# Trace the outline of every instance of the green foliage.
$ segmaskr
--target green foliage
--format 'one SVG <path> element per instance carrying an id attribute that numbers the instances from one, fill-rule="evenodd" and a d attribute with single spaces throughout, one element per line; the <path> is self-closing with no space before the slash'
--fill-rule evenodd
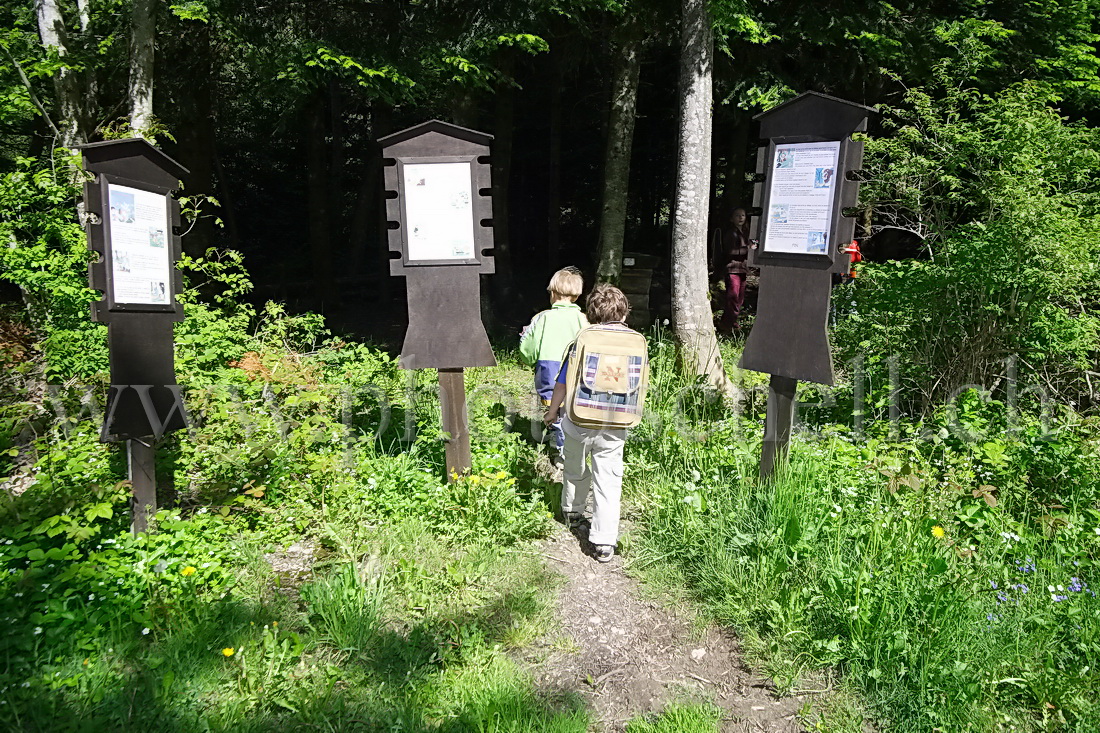
<path id="1" fill-rule="evenodd" d="M 87 286 L 86 266 L 89 258 L 82 229 L 75 216 L 76 182 L 72 180 L 72 168 L 76 163 L 75 158 L 59 150 L 50 167 L 42 167 L 32 159 L 21 157 L 15 170 L 0 174 L 0 237 L 6 244 L 0 248 L 0 276 L 21 288 L 31 319 L 31 324 L 42 337 L 41 348 L 46 361 L 47 376 L 60 379 L 90 377 L 107 367 L 105 327 L 88 322 L 89 304 L 99 296 Z"/>
<path id="2" fill-rule="evenodd" d="M 318 85 L 322 79 L 330 77 L 345 79 L 386 99 L 398 99 L 401 90 L 413 87 L 415 82 L 399 72 L 393 66 L 385 64 L 376 68 L 366 65 L 350 55 L 339 53 L 320 45 L 308 45 L 301 49 L 300 57 L 292 60 L 278 76 L 280 80 L 288 82 L 301 92 L 306 92 Z"/>
<path id="3" fill-rule="evenodd" d="M 1062 419 L 1063 429 L 1044 435 L 1036 418 L 1020 416 L 1014 431 L 1006 431 L 1001 406 L 969 396 L 931 427 L 898 424 L 895 430 L 911 442 L 855 438 L 844 431 L 821 431 L 814 442 L 792 444 L 793 464 L 770 485 L 754 482 L 760 424 L 716 426 L 703 442 L 694 434 L 667 435 L 659 444 L 639 444 L 628 450 L 630 486 L 647 519 L 642 545 L 632 551 L 633 566 L 647 573 L 677 572 L 716 619 L 732 624 L 780 685 L 789 688 L 808 670 L 836 666 L 863 692 L 876 715 L 895 730 L 957 729 L 989 730 L 1008 720 L 1024 727 L 1088 730 L 1100 721 L 1100 709 L 1088 691 L 1098 683 L 1090 661 L 1100 649 L 1100 601 L 1092 594 L 1100 582 L 1095 570 L 1100 547 L 1095 481 L 1097 450 L 1089 443 L 1096 426 Z M 733 442 L 728 436 L 737 429 L 752 431 Z"/>
<path id="4" fill-rule="evenodd" d="M 625 733 L 706 733 L 719 730 L 719 725 L 723 717 L 723 710 L 712 704 L 683 704 L 675 703 L 668 706 L 659 714 L 634 719 L 627 724 Z"/>
<path id="5" fill-rule="evenodd" d="M 934 98 L 929 90 L 909 90 L 904 108 L 891 111 L 892 137 L 872 141 L 867 148 L 872 179 L 865 186 L 866 201 L 890 221 L 925 234 L 928 258 L 866 265 L 852 293 L 853 309 L 836 329 L 836 340 L 847 360 L 865 353 L 872 382 L 885 383 L 884 357 L 895 354 L 901 364 L 900 385 L 907 401 L 925 412 L 966 384 L 991 385 L 1004 375 L 1004 359 L 1018 356 L 1021 378 L 1054 391 L 1050 396 L 1080 403 L 1088 388 L 1084 376 L 1100 343 L 1100 140 L 1094 130 L 1066 122 L 1050 107 L 1051 93 L 1034 84 L 1019 84 L 993 98 L 950 85 L 943 69 Z"/>
<path id="6" fill-rule="evenodd" d="M 210 22 L 210 17 L 211 9 L 204 0 L 187 0 L 184 2 L 170 4 L 169 9 L 176 16 L 183 20 L 188 20 L 197 21 L 205 24 Z"/>

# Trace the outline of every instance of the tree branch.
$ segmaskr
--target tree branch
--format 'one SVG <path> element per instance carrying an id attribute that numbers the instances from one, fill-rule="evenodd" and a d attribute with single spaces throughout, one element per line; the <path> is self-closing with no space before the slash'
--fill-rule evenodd
<path id="1" fill-rule="evenodd" d="M 21 81 L 27 90 L 32 102 L 39 112 L 43 117 L 52 131 L 55 137 L 60 138 L 61 134 L 37 96 L 30 81 L 22 67 L 13 56 L 5 44 L 3 46 L 5 54 L 16 70 Z"/>

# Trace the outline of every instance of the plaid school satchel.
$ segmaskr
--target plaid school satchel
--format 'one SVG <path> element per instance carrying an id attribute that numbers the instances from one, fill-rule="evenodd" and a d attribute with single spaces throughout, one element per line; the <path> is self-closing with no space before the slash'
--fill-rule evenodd
<path id="1" fill-rule="evenodd" d="M 645 338 L 639 333 L 624 327 L 589 326 L 580 332 L 571 352 L 566 380 L 566 402 L 568 418 L 577 426 L 598 429 L 616 429 L 634 427 L 641 422 L 648 383 L 648 352 Z"/>

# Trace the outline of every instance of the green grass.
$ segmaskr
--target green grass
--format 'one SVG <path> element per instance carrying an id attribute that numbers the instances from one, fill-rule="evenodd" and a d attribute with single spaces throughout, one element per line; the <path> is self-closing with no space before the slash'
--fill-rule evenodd
<path id="1" fill-rule="evenodd" d="M 626 728 L 626 733 L 716 733 L 723 718 L 723 711 L 715 705 L 708 703 L 671 703 L 660 714 L 639 717 L 629 722 Z"/>
<path id="2" fill-rule="evenodd" d="M 211 357 L 207 367 L 234 390 L 192 395 L 206 417 L 193 433 L 175 436 L 160 451 L 182 494 L 182 510 L 161 513 L 155 534 L 129 537 L 127 492 L 117 449 L 100 444 L 89 426 L 53 427 L 21 450 L 37 456 L 34 487 L 0 508 L 0 728 L 16 730 L 197 730 L 586 731 L 592 720 L 576 697 L 545 697 L 507 654 L 549 630 L 556 584 L 545 571 L 533 543 L 548 531 L 555 487 L 536 476 L 539 449 L 526 438 L 522 402 L 530 374 L 513 360 L 470 372 L 474 472 L 455 482 L 443 482 L 436 385 L 428 375 L 401 375 L 389 358 L 363 346 L 331 346 L 302 357 L 265 344 L 264 362 L 285 381 L 263 386 Z M 820 409 L 817 441 L 794 441 L 791 466 L 767 486 L 756 482 L 763 401 L 754 397 L 738 415 L 676 371 L 671 344 L 657 338 L 649 414 L 627 445 L 627 497 L 639 522 L 621 549 L 631 569 L 740 633 L 750 659 L 787 690 L 823 675 L 842 679 L 844 692 L 804 711 L 805 724 L 817 730 L 856 730 L 865 710 L 888 730 L 1099 730 L 1100 607 L 1093 595 L 1100 544 L 1094 443 L 1084 422 L 1075 439 L 998 436 L 997 423 L 972 405 L 962 417 L 993 435 L 984 441 L 857 439 Z M 299 598 L 283 589 L 262 556 L 308 539 L 317 549 L 317 563 Z M 716 729 L 715 708 L 685 703 L 631 723 L 631 731 Z M 379 393 L 364 392 L 343 407 L 349 386 L 383 384 Z M 381 393 L 394 400 L 389 426 L 381 428 Z M 738 344 L 723 342 L 723 358 L 733 364 Z M 758 391 L 764 380 L 755 374 L 745 386 Z"/>
<path id="3" fill-rule="evenodd" d="M 353 385 L 380 371 L 402 397 L 393 363 L 362 348 L 320 352 L 317 363 L 267 355 L 304 384 L 277 393 L 279 410 L 265 410 L 259 386 L 195 398 L 207 415 L 200 429 L 161 448 L 161 456 L 186 489 L 184 512 L 161 512 L 156 533 L 133 540 L 127 530 L 127 498 L 112 447 L 100 445 L 91 430 L 49 432 L 38 447 L 42 479 L 24 495 L 1 507 L 0 562 L 0 616 L 8 625 L 0 647 L 0 729 L 38 731 L 164 731 L 377 730 L 417 732 L 587 731 L 591 720 L 581 699 L 544 695 L 507 653 L 550 630 L 557 581 L 546 573 L 532 543 L 550 528 L 546 486 L 533 472 L 536 448 L 512 433 L 492 408 L 527 373 L 512 362 L 477 373 L 502 389 L 482 411 L 473 475 L 451 483 L 443 481 L 435 386 L 420 374 L 411 383 L 419 423 L 411 442 L 403 439 L 401 413 L 384 435 L 347 442 L 339 406 L 340 385 L 310 384 L 321 369 Z M 262 557 L 303 541 L 317 548 L 312 577 L 294 594 Z M 250 414 L 245 432 L 237 421 L 242 409 Z M 361 414 L 378 417 L 372 402 Z"/>
<path id="4" fill-rule="evenodd" d="M 1096 545 L 1080 527 L 1055 539 L 1027 529 L 997 508 L 974 508 L 975 497 L 929 483 L 920 488 L 891 491 L 882 475 L 850 461 L 851 447 L 837 442 L 795 447 L 793 465 L 772 484 L 761 486 L 747 477 L 750 456 L 742 448 L 723 465 L 701 463 L 691 474 L 647 480 L 662 489 L 646 513 L 646 535 L 633 563 L 640 569 L 671 564 L 714 618 L 737 628 L 764 669 L 789 690 L 806 671 L 835 665 L 864 693 L 875 715 L 894 730 L 959 729 L 992 731 L 1007 720 L 1026 730 L 1053 727 L 1087 730 L 1100 726 L 1100 708 L 1091 692 L 1099 681 L 1092 663 L 1100 646 L 1100 605 L 1089 591 Z M 1005 541 L 1002 531 L 1021 539 Z"/>
<path id="5" fill-rule="evenodd" d="M 395 731 L 586 731 L 589 720 L 582 703 L 576 698 L 545 699 L 536 694 L 531 678 L 504 653 L 547 629 L 554 586 L 533 553 L 483 546 L 450 547 L 414 523 L 379 532 L 373 539 L 349 548 L 360 561 L 349 561 L 338 546 L 312 582 L 302 588 L 302 608 L 272 590 L 270 574 L 258 563 L 225 598 L 207 598 L 162 616 L 156 632 L 145 635 L 130 627 L 117 636 L 97 639 L 92 649 L 65 650 L 62 643 L 34 650 L 25 689 L 5 674 L 0 723 L 10 730 L 314 730 L 334 730 L 356 725 Z"/>

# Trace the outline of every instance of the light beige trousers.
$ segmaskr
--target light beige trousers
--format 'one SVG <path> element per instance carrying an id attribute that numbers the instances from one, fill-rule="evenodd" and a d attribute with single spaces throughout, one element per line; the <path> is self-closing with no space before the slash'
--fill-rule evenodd
<path id="1" fill-rule="evenodd" d="M 591 493 L 593 506 L 589 541 L 595 545 L 615 545 L 618 539 L 623 471 L 623 454 L 627 430 L 623 429 L 601 430 L 578 427 L 565 416 L 562 420 L 562 428 L 565 436 L 562 505 L 562 512 L 584 512 Z"/>

